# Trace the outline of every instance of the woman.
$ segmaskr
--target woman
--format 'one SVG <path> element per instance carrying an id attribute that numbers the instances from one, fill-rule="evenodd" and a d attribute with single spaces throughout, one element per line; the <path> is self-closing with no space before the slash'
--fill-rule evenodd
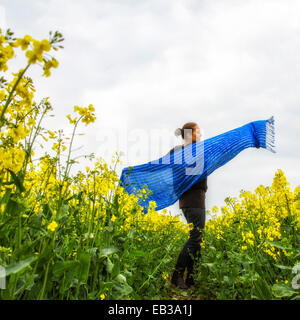
<path id="1" fill-rule="evenodd" d="M 183 213 L 188 223 L 193 223 L 193 228 L 190 232 L 189 238 L 179 255 L 171 280 L 171 284 L 182 289 L 187 289 L 194 284 L 193 273 L 194 260 L 200 258 L 200 251 L 201 247 L 200 244 L 202 240 L 204 232 L 203 230 L 205 225 L 205 193 L 207 190 L 207 177 L 193 184 L 191 188 L 184 192 L 179 199 L 179 206 Z M 185 143 L 181 145 L 176 146 L 169 151 L 169 155 L 176 150 L 185 146 L 190 143 L 200 141 L 201 134 L 199 126 L 194 122 L 188 122 L 181 128 L 176 129 L 175 135 L 179 136 L 180 134 Z M 185 283 L 183 278 L 186 267 L 187 269 L 187 275 Z M 191 129 L 186 131 L 185 129 Z"/>

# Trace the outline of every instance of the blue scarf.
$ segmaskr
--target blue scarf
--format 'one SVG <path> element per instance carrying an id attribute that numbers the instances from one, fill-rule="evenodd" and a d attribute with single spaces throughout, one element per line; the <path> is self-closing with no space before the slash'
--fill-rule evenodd
<path id="1" fill-rule="evenodd" d="M 151 194 L 145 199 L 140 198 L 139 203 L 143 208 L 145 215 L 150 201 L 155 201 L 156 205 L 156 210 L 160 210 L 173 204 L 180 198 L 182 194 L 190 188 L 194 183 L 207 177 L 217 169 L 227 163 L 242 151 L 250 147 L 263 148 L 275 153 L 275 139 L 274 116 L 266 120 L 261 120 L 250 122 L 242 126 L 205 140 L 191 143 L 177 150 L 173 153 L 169 153 L 162 157 L 153 161 L 140 165 L 126 167 L 122 171 L 119 183 L 129 194 L 136 194 L 139 190 L 144 188 L 149 189 Z"/>

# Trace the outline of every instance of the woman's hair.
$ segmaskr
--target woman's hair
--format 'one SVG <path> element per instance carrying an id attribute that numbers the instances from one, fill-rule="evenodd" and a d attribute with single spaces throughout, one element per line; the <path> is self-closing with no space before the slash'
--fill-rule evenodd
<path id="1" fill-rule="evenodd" d="M 194 129 L 197 125 L 197 123 L 193 122 L 187 122 L 189 123 L 185 123 L 182 128 L 177 128 L 175 131 L 175 136 L 180 136 L 180 134 L 183 140 L 184 138 L 184 129 L 192 129 L 192 133 Z"/>

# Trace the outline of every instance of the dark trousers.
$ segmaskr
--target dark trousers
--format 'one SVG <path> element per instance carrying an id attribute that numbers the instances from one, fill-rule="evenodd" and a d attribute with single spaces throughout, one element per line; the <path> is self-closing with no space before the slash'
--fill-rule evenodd
<path id="1" fill-rule="evenodd" d="M 186 267 L 188 272 L 190 275 L 193 271 L 194 263 L 196 259 L 200 258 L 201 254 L 200 251 L 201 247 L 200 244 L 203 240 L 205 223 L 206 215 L 206 208 L 182 208 L 183 213 L 188 223 L 193 223 L 194 227 L 189 233 L 189 238 L 185 244 L 179 255 L 175 268 L 178 273 L 178 275 L 183 276 Z"/>

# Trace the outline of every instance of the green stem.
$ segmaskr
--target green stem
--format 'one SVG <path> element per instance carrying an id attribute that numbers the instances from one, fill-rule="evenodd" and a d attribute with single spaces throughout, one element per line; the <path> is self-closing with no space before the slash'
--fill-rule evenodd
<path id="1" fill-rule="evenodd" d="M 51 262 L 51 258 L 50 258 L 47 265 L 44 279 L 42 289 L 39 296 L 39 300 L 42 300 L 44 296 L 45 289 L 48 278 L 49 267 Z M 54 248 L 55 236 L 56 232 L 54 232 L 52 236 L 52 245 L 51 243 L 52 248 Z"/>
<path id="2" fill-rule="evenodd" d="M 43 286 L 41 292 L 39 296 L 39 300 L 42 300 L 43 298 L 46 285 L 47 281 L 49 268 L 50 262 L 52 260 L 50 260 L 47 265 L 46 269 L 45 278 L 44 276 Z"/>
<path id="3" fill-rule="evenodd" d="M 46 107 L 41 117 L 37 126 L 37 128 L 33 137 L 32 141 L 30 142 L 31 137 L 32 133 L 32 130 L 31 132 L 28 145 L 29 145 L 27 150 L 26 151 L 25 159 L 23 164 L 22 171 L 22 182 L 23 184 L 24 180 L 28 163 L 28 160 L 34 143 L 36 138 L 37 138 L 42 120 L 45 115 L 47 111 L 47 109 Z"/>
<path id="4" fill-rule="evenodd" d="M 22 212 L 19 208 L 18 212 L 19 210 L 18 219 L 18 248 L 20 251 L 21 245 L 22 229 L 22 227 L 21 216 Z"/>
<path id="5" fill-rule="evenodd" d="M 64 289 L 65 277 L 65 271 L 64 274 L 62 282 L 62 286 L 60 290 L 61 290 L 61 300 L 63 300 L 64 293 Z"/>
<path id="6" fill-rule="evenodd" d="M 59 202 L 57 210 L 57 214 L 59 218 L 61 203 L 62 205 L 62 200 L 64 196 L 64 193 L 62 196 L 62 190 L 65 179 L 67 175 L 71 153 L 72 146 L 75 134 L 76 129 L 79 122 L 83 116 L 81 116 L 77 121 L 75 124 L 72 135 L 69 148 L 68 157 L 64 174 L 63 179 L 60 190 L 59 195 Z M 65 193 L 67 191 L 67 187 L 66 189 Z"/>
<path id="7" fill-rule="evenodd" d="M 75 134 L 76 129 L 79 122 L 83 116 L 81 116 L 77 121 L 75 124 L 72 135 L 71 139 L 70 144 L 68 155 L 67 163 L 63 179 L 63 182 L 67 174 L 69 165 L 69 161 L 70 159 L 72 146 Z"/>
<path id="8" fill-rule="evenodd" d="M 165 256 L 166 258 L 169 254 L 170 249 L 170 245 L 163 259 L 162 258 L 159 264 L 158 264 L 152 273 L 153 274 L 150 274 L 145 282 L 140 286 L 139 290 L 141 290 L 148 281 L 149 283 L 149 281 L 157 271 L 162 263 L 164 262 Z"/>
<path id="9" fill-rule="evenodd" d="M 97 263 L 94 273 L 94 275 L 92 285 L 92 290 L 91 290 L 93 293 L 95 286 L 95 284 L 98 272 L 99 264 Z"/>
<path id="10" fill-rule="evenodd" d="M 19 74 L 18 78 L 11 91 L 10 92 L 3 109 L 0 116 L 0 124 L 1 122 L 0 131 L 2 126 L 4 113 L 5 113 L 12 99 L 12 96 L 16 88 L 23 76 L 29 67 L 30 65 L 29 63 L 24 70 Z"/>
<path id="11" fill-rule="evenodd" d="M 76 289 L 75 300 L 78 300 L 79 291 L 80 287 L 80 283 L 78 283 L 78 285 Z"/>

